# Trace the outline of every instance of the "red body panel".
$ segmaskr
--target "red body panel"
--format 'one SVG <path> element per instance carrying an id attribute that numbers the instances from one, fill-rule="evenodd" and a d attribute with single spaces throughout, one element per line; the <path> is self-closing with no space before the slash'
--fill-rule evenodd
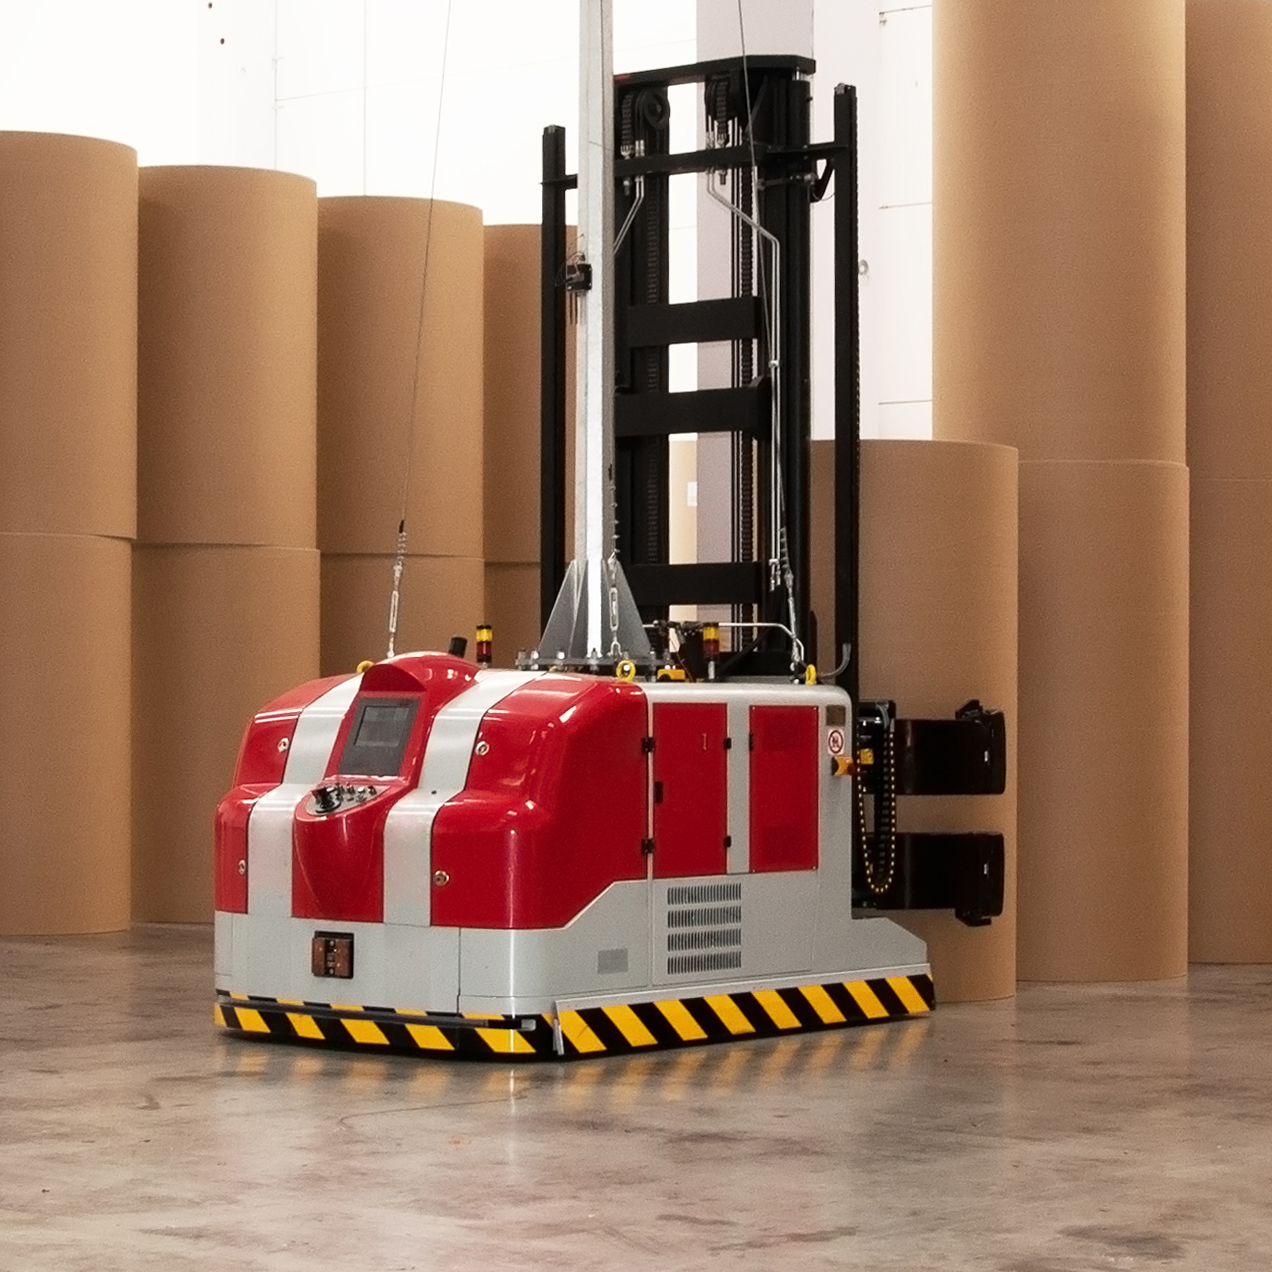
<path id="1" fill-rule="evenodd" d="M 248 855 L 247 826 L 252 807 L 266 788 L 238 786 L 223 799 L 217 809 L 215 824 L 214 867 L 214 904 L 217 911 L 247 913 L 247 869 Z"/>
<path id="2" fill-rule="evenodd" d="M 433 720 L 440 710 L 474 681 L 477 665 L 443 654 L 407 655 L 369 668 L 338 732 L 326 770 L 328 779 L 373 779 L 380 793 L 368 802 L 330 816 L 319 816 L 299 806 L 293 824 L 292 912 L 294 917 L 343 921 L 383 922 L 384 906 L 384 822 L 393 804 L 417 785 Z M 388 697 L 420 700 L 398 775 L 388 779 L 378 774 L 342 774 L 338 770 L 352 722 L 363 699 Z"/>
<path id="3" fill-rule="evenodd" d="M 270 702 L 248 722 L 236 762 L 235 785 L 218 807 L 215 820 L 214 859 L 214 904 L 218 911 L 247 913 L 248 823 L 252 807 L 258 798 L 283 782 L 290 746 L 300 714 L 313 702 L 348 677 L 336 676 L 306 682 Z"/>
<path id="4" fill-rule="evenodd" d="M 253 718 L 244 734 L 237 761 L 235 780 L 237 786 L 251 785 L 278 786 L 283 780 L 289 747 L 300 714 L 320 697 L 349 677 L 338 676 L 310 681 L 274 700 Z M 279 747 L 286 740 L 287 746 Z"/>
<path id="5" fill-rule="evenodd" d="M 487 713 L 479 734 L 478 751 L 471 760 L 466 789 L 442 807 L 433 825 L 432 866 L 447 882 L 432 885 L 432 920 L 435 925 L 510 929 L 562 927 L 615 881 L 646 878 L 643 842 L 647 834 L 647 758 L 642 745 L 646 727 L 646 699 L 635 685 L 581 676 L 548 674 L 511 693 Z"/>
<path id="6" fill-rule="evenodd" d="M 654 811 L 654 873 L 656 877 L 680 877 L 727 873 L 727 790 L 727 707 L 721 703 L 659 703 L 653 705 L 653 734 L 655 741 L 653 768 L 656 796 Z"/>
<path id="7" fill-rule="evenodd" d="M 749 716 L 751 736 L 750 773 L 750 869 L 755 872 L 817 869 L 819 860 L 818 789 L 820 756 L 819 713 L 815 706 L 751 706 Z"/>

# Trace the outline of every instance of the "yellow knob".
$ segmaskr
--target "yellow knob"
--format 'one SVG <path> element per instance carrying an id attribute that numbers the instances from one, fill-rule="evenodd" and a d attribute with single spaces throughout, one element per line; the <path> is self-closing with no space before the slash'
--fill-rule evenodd
<path id="1" fill-rule="evenodd" d="M 807 685 L 814 685 L 817 683 L 817 673 L 815 665 L 809 664 L 806 669 L 804 678 Z"/>
<path id="2" fill-rule="evenodd" d="M 375 665 L 375 660 L 363 660 L 357 665 L 356 674 L 361 675 Z"/>
<path id="3" fill-rule="evenodd" d="M 620 681 L 631 682 L 635 679 L 637 670 L 634 662 L 627 660 L 623 660 L 617 665 L 616 672 L 616 676 Z"/>

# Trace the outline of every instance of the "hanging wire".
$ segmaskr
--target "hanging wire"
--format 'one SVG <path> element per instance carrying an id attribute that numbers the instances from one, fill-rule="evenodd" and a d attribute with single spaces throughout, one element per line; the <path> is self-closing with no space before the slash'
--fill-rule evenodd
<path id="1" fill-rule="evenodd" d="M 403 474 L 400 508 L 389 609 L 387 657 L 394 657 L 400 606 L 401 581 L 407 552 L 407 533 L 406 522 L 412 469 L 417 437 L 416 423 L 419 399 L 423 340 L 428 280 L 444 95 L 453 5 L 453 0 L 448 0 L 446 9 L 432 163 L 426 219 L 424 251 L 415 343 L 415 354 L 409 410 L 406 422 L 406 457 Z"/>

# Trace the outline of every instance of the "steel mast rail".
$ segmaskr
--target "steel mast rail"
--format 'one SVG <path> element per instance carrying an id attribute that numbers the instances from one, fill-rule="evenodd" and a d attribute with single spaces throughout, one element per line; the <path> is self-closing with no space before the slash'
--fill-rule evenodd
<path id="1" fill-rule="evenodd" d="M 614 469 L 614 168 L 612 0 L 580 0 L 580 82 L 579 223 L 577 249 L 563 279 L 577 313 L 578 378 L 575 447 L 575 556 L 566 573 L 537 650 L 526 662 L 598 670 L 625 660 L 652 668 L 654 656 L 616 551 Z"/>

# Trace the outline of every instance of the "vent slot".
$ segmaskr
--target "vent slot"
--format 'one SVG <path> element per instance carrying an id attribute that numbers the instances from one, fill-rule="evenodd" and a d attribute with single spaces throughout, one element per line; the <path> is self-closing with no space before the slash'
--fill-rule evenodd
<path id="1" fill-rule="evenodd" d="M 691 885 L 674 886 L 668 889 L 667 901 L 669 906 L 696 905 L 742 900 L 742 886 L 740 882 Z"/>
<path id="2" fill-rule="evenodd" d="M 742 943 L 742 932 L 739 928 L 715 929 L 675 932 L 668 934 L 668 950 L 674 952 L 729 947 L 740 947 Z"/>
<path id="3" fill-rule="evenodd" d="M 742 965 L 741 950 L 728 952 L 706 953 L 674 956 L 668 959 L 668 974 L 674 975 L 688 973 L 740 969 Z"/>
<path id="4" fill-rule="evenodd" d="M 740 924 L 742 920 L 742 906 L 738 905 L 709 907 L 699 909 L 677 910 L 668 910 L 668 928 L 724 925 L 729 924 Z"/>

